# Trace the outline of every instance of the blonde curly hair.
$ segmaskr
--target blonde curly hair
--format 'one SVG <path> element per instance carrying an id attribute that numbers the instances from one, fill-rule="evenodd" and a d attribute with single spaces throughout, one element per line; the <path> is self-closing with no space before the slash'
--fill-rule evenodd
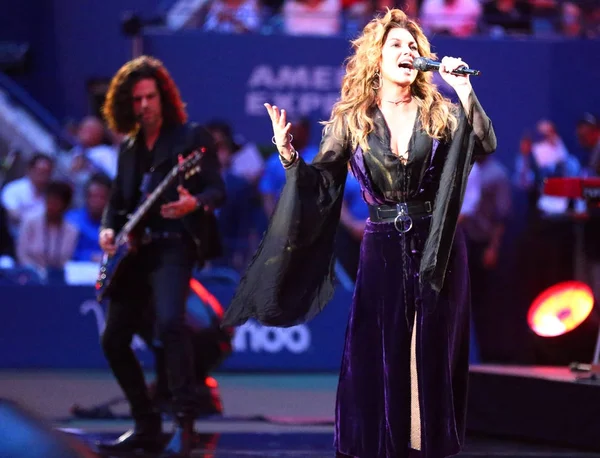
<path id="1" fill-rule="evenodd" d="M 347 59 L 345 75 L 343 79 L 340 99 L 333 107 L 330 120 L 323 123 L 326 129 L 332 129 L 335 136 L 342 139 L 349 133 L 349 140 L 353 148 L 360 146 L 365 152 L 369 150 L 367 139 L 368 135 L 374 128 L 373 120 L 369 115 L 370 109 L 377 104 L 379 87 L 376 85 L 379 75 L 383 46 L 391 29 L 402 28 L 410 32 L 416 42 L 420 56 L 436 60 L 436 55 L 431 52 L 430 44 L 419 25 L 414 21 L 409 19 L 404 12 L 398 9 L 391 9 L 382 17 L 376 17 L 366 25 L 361 36 L 351 42 L 355 53 Z M 432 74 L 428 72 L 419 72 L 410 89 L 420 108 L 420 121 L 426 133 L 434 139 L 447 139 L 457 127 L 458 122 L 455 112 L 456 107 L 438 91 L 437 87 L 432 82 Z"/>

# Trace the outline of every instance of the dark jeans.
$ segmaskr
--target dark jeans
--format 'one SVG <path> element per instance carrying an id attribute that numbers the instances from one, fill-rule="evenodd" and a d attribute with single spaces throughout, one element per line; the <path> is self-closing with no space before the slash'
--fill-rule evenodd
<path id="1" fill-rule="evenodd" d="M 154 412 L 154 406 L 149 396 L 141 366 L 130 346 L 134 335 L 138 334 L 151 346 L 158 349 L 159 359 L 164 357 L 168 387 L 171 392 L 174 412 L 179 416 L 196 416 L 198 397 L 190 330 L 185 324 L 186 306 L 192 269 L 196 260 L 196 252 L 192 241 L 182 240 L 157 241 L 143 246 L 128 266 L 125 281 L 119 283 L 119 289 L 112 298 L 108 306 L 106 327 L 102 337 L 102 347 L 111 369 L 130 404 L 132 415 L 136 420 Z M 162 362 L 156 361 L 159 368 Z"/>

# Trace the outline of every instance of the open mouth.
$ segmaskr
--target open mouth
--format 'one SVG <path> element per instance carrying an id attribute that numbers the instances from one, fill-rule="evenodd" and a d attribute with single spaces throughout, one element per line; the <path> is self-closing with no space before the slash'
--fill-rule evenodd
<path id="1" fill-rule="evenodd" d="M 413 68 L 412 64 L 412 60 L 404 60 L 399 63 L 398 66 L 400 68 L 412 70 Z"/>

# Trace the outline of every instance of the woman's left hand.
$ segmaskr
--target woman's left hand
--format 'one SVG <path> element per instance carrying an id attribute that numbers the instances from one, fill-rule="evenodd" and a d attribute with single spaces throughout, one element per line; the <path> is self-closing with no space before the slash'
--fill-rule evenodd
<path id="1" fill-rule="evenodd" d="M 444 81 L 456 90 L 470 88 L 470 81 L 468 75 L 457 75 L 450 73 L 453 71 L 461 67 L 469 67 L 466 63 L 459 58 L 449 57 L 444 57 L 441 61 L 439 72 Z"/>

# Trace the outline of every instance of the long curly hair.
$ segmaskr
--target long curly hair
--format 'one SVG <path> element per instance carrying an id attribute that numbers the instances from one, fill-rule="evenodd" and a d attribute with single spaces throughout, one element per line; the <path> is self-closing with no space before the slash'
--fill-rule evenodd
<path id="1" fill-rule="evenodd" d="M 360 146 L 365 152 L 369 150 L 367 140 L 368 134 L 374 130 L 373 120 L 370 115 L 371 109 L 377 104 L 380 79 L 379 72 L 382 55 L 382 49 L 391 28 L 403 28 L 410 32 L 416 41 L 420 56 L 436 60 L 436 56 L 431 50 L 429 42 L 418 24 L 408 18 L 404 12 L 398 9 L 391 9 L 382 17 L 376 17 L 366 25 L 361 36 L 351 42 L 355 53 L 347 59 L 345 75 L 343 79 L 340 99 L 333 107 L 330 120 L 323 123 L 326 129 L 332 129 L 335 136 L 342 138 L 349 132 L 349 140 L 353 148 Z M 440 93 L 432 81 L 433 75 L 429 72 L 419 72 L 411 87 L 411 92 L 419 106 L 421 124 L 428 135 L 437 139 L 447 139 L 458 125 L 455 106 Z"/>
<path id="2" fill-rule="evenodd" d="M 122 134 L 135 135 L 139 128 L 139 123 L 134 114 L 132 90 L 134 85 L 142 79 L 152 79 L 156 81 L 161 100 L 163 123 L 169 125 L 182 124 L 186 122 L 187 116 L 185 105 L 180 96 L 179 90 L 162 62 L 157 59 L 147 56 L 140 56 L 122 66 L 111 80 L 102 111 L 104 117 L 112 130 Z"/>

